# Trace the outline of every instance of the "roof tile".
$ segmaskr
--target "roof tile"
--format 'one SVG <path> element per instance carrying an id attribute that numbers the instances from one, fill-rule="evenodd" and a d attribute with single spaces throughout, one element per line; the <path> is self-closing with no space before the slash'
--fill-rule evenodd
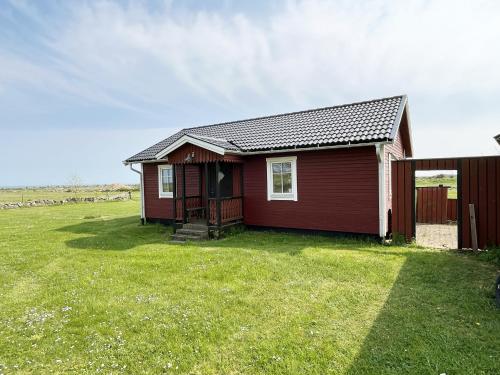
<path id="1" fill-rule="evenodd" d="M 395 133 L 393 130 L 398 127 L 402 109 L 406 102 L 406 96 L 397 96 L 370 101 L 284 114 L 184 129 L 139 153 L 127 159 L 126 162 L 134 162 L 155 159 L 155 155 L 186 134 L 216 145 L 233 152 L 263 151 L 273 149 L 354 143 L 390 140 Z"/>

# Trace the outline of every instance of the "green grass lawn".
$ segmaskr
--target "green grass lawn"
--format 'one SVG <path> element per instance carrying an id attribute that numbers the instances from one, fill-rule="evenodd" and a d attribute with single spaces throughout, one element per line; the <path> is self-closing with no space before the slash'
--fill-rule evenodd
<path id="1" fill-rule="evenodd" d="M 493 286 L 498 267 L 469 255 L 441 251 L 382 246 L 374 243 L 321 237 L 255 232 L 235 234 L 223 240 L 183 245 L 168 244 L 168 229 L 155 225 L 139 226 L 137 201 L 125 201 L 0 211 L 0 373 L 101 373 L 280 374 L 500 374 L 499 348 L 500 312 L 494 307 Z"/>

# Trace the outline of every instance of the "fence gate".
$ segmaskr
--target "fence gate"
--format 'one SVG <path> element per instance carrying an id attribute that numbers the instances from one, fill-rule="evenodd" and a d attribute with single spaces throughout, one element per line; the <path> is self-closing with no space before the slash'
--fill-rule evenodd
<path id="1" fill-rule="evenodd" d="M 420 170 L 457 170 L 457 194 L 456 217 L 458 225 L 458 248 L 472 248 L 470 232 L 469 203 L 474 205 L 476 220 L 476 227 L 479 247 L 483 249 L 489 247 L 500 246 L 500 156 L 487 156 L 485 157 L 467 157 L 461 158 L 400 160 L 391 162 L 392 174 L 392 233 L 403 235 L 408 242 L 415 238 L 416 228 L 416 204 L 415 171 Z"/>

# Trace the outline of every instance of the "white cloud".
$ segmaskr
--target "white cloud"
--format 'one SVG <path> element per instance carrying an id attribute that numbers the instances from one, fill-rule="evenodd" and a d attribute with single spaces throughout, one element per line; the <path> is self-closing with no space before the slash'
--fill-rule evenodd
<path id="1" fill-rule="evenodd" d="M 154 15 L 139 5 L 126 7 L 104 2 L 83 6 L 75 11 L 63 34 L 55 36 L 51 44 L 84 78 L 111 90 L 132 92 L 144 99 L 156 101 L 159 95 L 172 95 L 162 84 L 167 80 L 182 84 L 210 98 L 244 100 L 241 94 L 268 95 L 278 93 L 300 101 L 319 96 L 330 98 L 407 90 L 419 93 L 442 95 L 455 91 L 496 91 L 500 83 L 497 65 L 500 59 L 500 50 L 494 47 L 500 38 L 496 15 L 500 14 L 500 3 L 496 1 L 474 1 L 391 2 L 373 1 L 362 5 L 351 2 L 302 1 L 287 3 L 282 12 L 269 15 L 262 20 L 255 20 L 240 14 L 228 16 L 204 11 L 179 15 L 169 7 Z M 154 75 L 156 82 L 149 78 L 145 75 Z"/>
<path id="2" fill-rule="evenodd" d="M 168 5 L 155 13 L 138 4 L 126 6 L 108 2 L 83 3 L 70 10 L 68 18 L 63 25 L 47 32 L 48 44 L 53 48 L 55 65 L 50 72 L 57 88 L 71 91 L 72 85 L 88 99 L 90 89 L 100 93 L 94 100 L 107 100 L 113 96 L 117 102 L 138 100 L 159 103 L 178 94 L 177 90 L 201 95 L 210 100 L 244 102 L 249 94 L 269 99 L 279 95 L 295 102 L 314 102 L 320 96 L 323 102 L 404 92 L 426 95 L 447 95 L 452 92 L 485 93 L 498 92 L 500 77 L 497 66 L 500 61 L 500 50 L 495 47 L 500 37 L 496 14 L 500 14 L 500 2 L 492 0 L 476 1 L 412 1 L 398 2 L 372 1 L 361 4 L 349 1 L 330 2 L 310 1 L 287 2 L 281 11 L 256 19 L 240 14 L 224 14 L 213 11 L 177 12 Z M 71 76 L 72 80 L 62 88 L 58 76 Z M 22 5 L 33 13 L 32 7 Z"/>

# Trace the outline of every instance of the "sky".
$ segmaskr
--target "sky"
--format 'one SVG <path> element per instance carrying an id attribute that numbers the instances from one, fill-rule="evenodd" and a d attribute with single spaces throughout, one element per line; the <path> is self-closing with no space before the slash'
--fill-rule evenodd
<path id="1" fill-rule="evenodd" d="M 353 102 L 403 94 L 408 94 L 415 157 L 436 157 L 499 154 L 500 149 L 492 137 L 500 132 L 500 0 L 369 1 L 161 1 L 58 1 L 0 0 L 0 157 L 4 162 L 0 186 L 64 184 L 76 176 L 85 184 L 138 182 L 138 176 L 122 165 L 123 160 L 182 128 Z"/>

